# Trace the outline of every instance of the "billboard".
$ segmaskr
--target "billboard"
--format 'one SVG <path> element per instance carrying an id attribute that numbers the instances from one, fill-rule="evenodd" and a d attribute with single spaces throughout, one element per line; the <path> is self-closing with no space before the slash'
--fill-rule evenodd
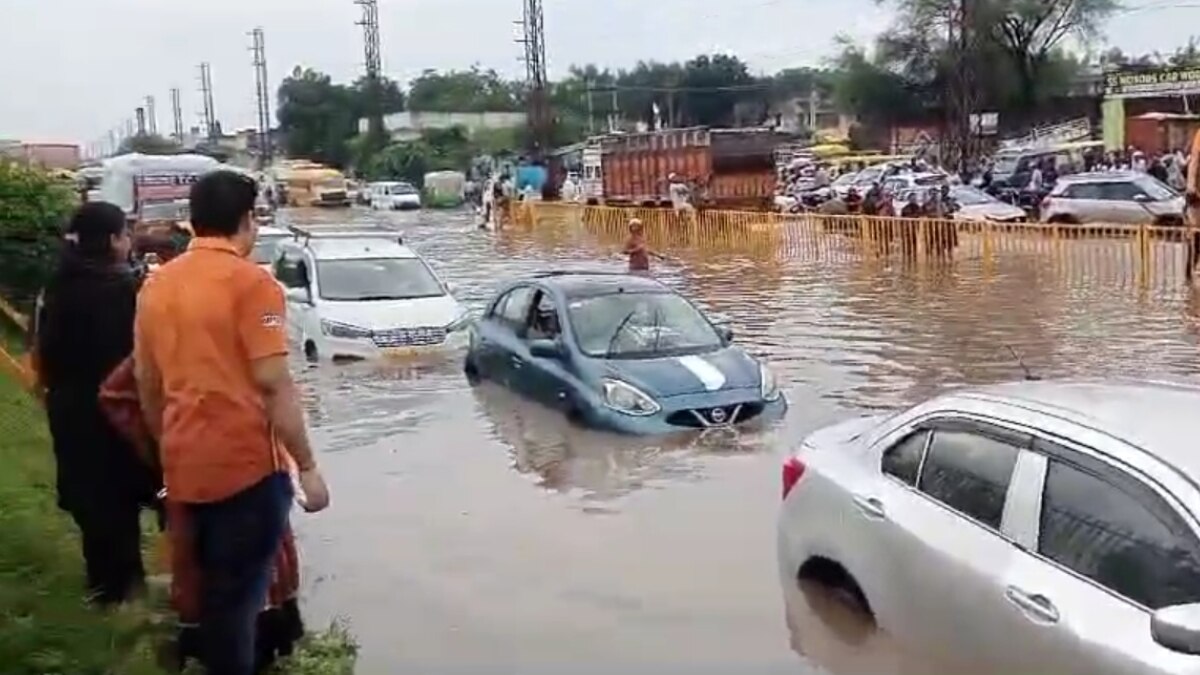
<path id="1" fill-rule="evenodd" d="M 1110 98 L 1131 98 L 1177 96 L 1200 93 L 1200 67 L 1184 67 L 1182 68 L 1164 68 L 1149 70 L 1124 70 L 1105 74 L 1104 95 Z"/>

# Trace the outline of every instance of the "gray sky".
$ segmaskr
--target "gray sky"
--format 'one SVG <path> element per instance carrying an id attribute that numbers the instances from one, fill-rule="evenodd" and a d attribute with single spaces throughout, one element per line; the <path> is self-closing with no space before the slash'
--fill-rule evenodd
<path id="1" fill-rule="evenodd" d="M 362 69 L 361 29 L 355 25 L 359 9 L 349 0 L 0 0 L 0 138 L 89 143 L 126 119 L 147 94 L 156 96 L 160 130 L 171 127 L 169 87 L 181 87 L 186 127 L 199 119 L 198 63 L 211 62 L 217 114 L 227 130 L 254 124 L 254 84 L 247 31 L 260 24 L 265 30 L 272 89 L 298 63 L 326 71 L 339 80 L 352 80 Z M 552 79 L 574 62 L 626 67 L 640 59 L 674 60 L 716 50 L 741 55 L 755 70 L 767 72 L 794 65 L 816 65 L 833 52 L 833 37 L 840 32 L 865 41 L 888 25 L 888 13 L 870 0 L 545 0 L 548 58 Z M 389 76 L 405 81 L 426 68 L 465 68 L 476 62 L 511 76 L 521 72 L 514 20 L 520 17 L 521 0 L 380 0 L 384 69 Z M 1129 52 L 1169 51 L 1184 42 L 1200 22 L 1200 4 L 1175 0 L 1126 0 L 1126 6 L 1154 8 L 1120 14 L 1108 30 L 1108 42 Z"/>

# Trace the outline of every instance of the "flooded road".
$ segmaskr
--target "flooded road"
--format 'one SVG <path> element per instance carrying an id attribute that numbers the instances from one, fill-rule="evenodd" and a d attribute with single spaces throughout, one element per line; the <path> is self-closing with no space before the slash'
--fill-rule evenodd
<path id="1" fill-rule="evenodd" d="M 461 375 L 461 354 L 418 364 L 301 365 L 313 435 L 335 497 L 331 510 L 316 517 L 299 516 L 309 621 L 316 626 L 334 616 L 344 618 L 363 647 L 359 672 L 459 672 L 478 666 L 493 672 L 601 672 L 624 665 L 642 672 L 903 673 L 956 671 L 915 654 L 840 614 L 817 594 L 782 593 L 776 572 L 774 530 L 779 497 L 779 463 L 785 452 L 815 427 L 855 415 L 919 400 L 951 385 L 1017 379 L 1022 375 L 1009 346 L 1039 375 L 1196 375 L 1197 297 L 1151 296 L 1060 283 L 1026 260 L 1000 261 L 985 276 L 968 258 L 949 267 L 902 270 L 880 265 L 775 260 L 681 250 L 654 270 L 659 278 L 733 324 L 738 344 L 771 362 L 792 404 L 786 420 L 770 431 L 715 437 L 639 441 L 575 429 L 557 415 L 488 385 L 472 390 Z M 375 214 L 365 211 L 284 213 L 284 222 L 348 220 L 394 224 L 475 309 L 512 276 L 553 268 L 624 269 L 616 248 L 564 227 L 482 233 L 466 213 Z"/>

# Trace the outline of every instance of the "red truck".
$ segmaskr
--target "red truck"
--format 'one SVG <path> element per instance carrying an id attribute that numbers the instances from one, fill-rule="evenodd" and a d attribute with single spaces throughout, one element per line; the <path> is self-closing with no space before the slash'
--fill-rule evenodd
<path id="1" fill-rule="evenodd" d="M 611 134 L 591 139 L 581 151 L 583 171 L 583 195 L 590 201 L 613 205 L 670 206 L 669 177 L 672 173 L 691 187 L 694 205 L 711 208 L 769 208 L 774 196 L 775 184 L 774 150 L 781 143 L 792 140 L 792 136 L 770 129 L 717 129 L 694 127 L 642 133 Z"/>

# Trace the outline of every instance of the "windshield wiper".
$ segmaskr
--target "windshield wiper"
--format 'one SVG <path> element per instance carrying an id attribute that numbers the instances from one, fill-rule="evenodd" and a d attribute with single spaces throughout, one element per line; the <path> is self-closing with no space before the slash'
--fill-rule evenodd
<path id="1" fill-rule="evenodd" d="M 657 353 L 659 349 L 659 343 L 661 335 L 661 321 L 660 317 L 661 313 L 661 307 L 656 304 L 654 316 L 654 326 L 655 336 L 652 348 L 652 353 Z"/>
<path id="2" fill-rule="evenodd" d="M 618 325 L 609 342 L 605 356 L 607 358 L 612 358 L 614 349 L 617 341 L 619 337 L 631 319 L 634 317 L 638 310 L 634 307 L 622 320 Z"/>

